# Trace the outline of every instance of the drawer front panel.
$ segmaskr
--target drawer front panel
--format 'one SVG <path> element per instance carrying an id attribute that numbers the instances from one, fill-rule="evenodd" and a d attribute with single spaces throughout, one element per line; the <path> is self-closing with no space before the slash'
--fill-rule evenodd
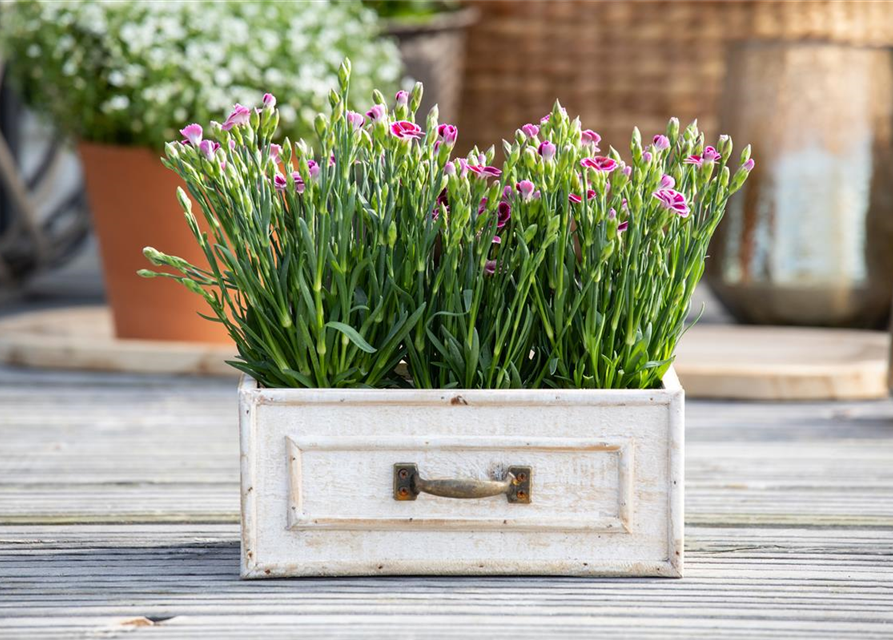
<path id="1" fill-rule="evenodd" d="M 620 392 L 251 390 L 242 397 L 242 576 L 251 577 L 346 575 L 449 574 L 680 575 L 683 555 L 682 526 L 682 396 L 680 391 Z M 507 481 L 511 469 L 530 469 L 526 494 L 518 501 L 518 486 Z M 411 476 L 410 495 L 400 493 Z M 479 497 L 452 498 L 436 493 Z"/>
<path id="2" fill-rule="evenodd" d="M 634 471 L 633 443 L 627 439 L 608 441 L 575 438 L 463 437 L 335 437 L 286 437 L 286 451 L 289 475 L 288 526 L 292 529 L 433 529 L 570 530 L 609 532 L 629 532 L 633 527 L 631 490 Z M 504 479 L 510 466 L 530 466 L 530 504 L 511 503 L 502 495 L 464 500 L 423 494 L 413 501 L 394 500 L 393 475 L 396 463 L 415 463 L 425 478 L 492 480 Z"/>

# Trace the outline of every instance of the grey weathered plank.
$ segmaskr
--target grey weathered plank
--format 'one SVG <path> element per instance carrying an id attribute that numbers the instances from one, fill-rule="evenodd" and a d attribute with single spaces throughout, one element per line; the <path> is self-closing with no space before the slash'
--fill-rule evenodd
<path id="1" fill-rule="evenodd" d="M 687 420 L 687 575 L 682 581 L 531 578 L 371 578 L 246 582 L 238 581 L 238 458 L 234 392 L 231 381 L 23 371 L 0 368 L 0 638 L 131 637 L 135 633 L 161 638 L 304 637 L 591 637 L 604 634 L 620 637 L 893 638 L 893 402 L 768 404 L 764 403 L 689 402 Z"/>
<path id="2" fill-rule="evenodd" d="M 432 616 L 440 616 L 441 629 L 478 627 L 489 635 L 521 633 L 528 627 L 557 621 L 559 629 L 581 633 L 612 626 L 655 633 L 662 628 L 684 636 L 735 631 L 782 637 L 812 634 L 816 637 L 880 637 L 893 621 L 893 533 L 856 530 L 761 530 L 690 527 L 688 576 L 683 581 L 537 578 L 393 578 L 313 579 L 248 583 L 237 580 L 237 527 L 224 525 L 145 525 L 101 527 L 5 527 L 0 530 L 0 583 L 4 584 L 0 618 L 22 630 L 46 617 L 87 616 L 107 625 L 127 617 L 173 618 L 158 625 L 154 632 L 201 634 L 197 623 L 201 619 L 206 637 L 249 630 L 249 625 L 299 624 L 304 631 L 337 621 L 368 625 L 372 635 L 407 624 L 435 630 Z M 225 625 L 220 624 L 219 615 L 229 615 Z"/>

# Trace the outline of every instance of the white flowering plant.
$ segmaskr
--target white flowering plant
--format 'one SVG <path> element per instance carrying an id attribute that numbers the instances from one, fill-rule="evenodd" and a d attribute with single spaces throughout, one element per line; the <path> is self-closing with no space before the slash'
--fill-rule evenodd
<path id="1" fill-rule="evenodd" d="M 233 102 L 251 102 L 261 89 L 284 97 L 279 102 L 280 133 L 296 138 L 312 136 L 314 115 L 326 107 L 329 88 L 337 82 L 337 71 L 345 54 L 354 59 L 353 81 L 359 95 L 368 95 L 374 87 L 393 88 L 402 75 L 399 53 L 393 42 L 380 38 L 376 13 L 360 3 L 320 0 L 313 2 L 279 2 L 271 0 L 248 2 L 146 2 L 141 0 L 60 2 L 21 1 L 6 5 L 0 24 L 0 49 L 10 64 L 8 72 L 30 107 L 49 116 L 63 132 L 85 141 L 160 149 L 175 135 L 183 121 L 207 121 L 213 115 L 231 109 Z"/>

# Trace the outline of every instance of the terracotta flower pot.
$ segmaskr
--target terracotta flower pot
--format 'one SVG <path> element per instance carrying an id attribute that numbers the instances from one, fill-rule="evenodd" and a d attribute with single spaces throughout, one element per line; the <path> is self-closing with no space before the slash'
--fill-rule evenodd
<path id="1" fill-rule="evenodd" d="M 223 343 L 231 342 L 223 326 L 203 319 L 197 313 L 211 314 L 205 302 L 175 281 L 163 278 L 145 279 L 138 276 L 136 271 L 150 266 L 142 254 L 144 246 L 153 246 L 166 253 L 179 256 L 201 267 L 207 264 L 186 223 L 176 197 L 176 190 L 182 183 L 174 173 L 164 168 L 157 154 L 147 149 L 81 143 L 79 147 L 95 231 L 98 237 L 108 300 L 112 310 L 116 334 L 118 338 Z"/>

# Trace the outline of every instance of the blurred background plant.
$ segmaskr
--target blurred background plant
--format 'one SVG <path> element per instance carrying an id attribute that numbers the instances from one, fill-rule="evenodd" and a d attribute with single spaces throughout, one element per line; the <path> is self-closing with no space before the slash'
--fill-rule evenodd
<path id="1" fill-rule="evenodd" d="M 346 54 L 355 60 L 355 96 L 367 97 L 374 87 L 394 89 L 401 75 L 400 55 L 393 41 L 380 38 L 375 12 L 359 3 L 322 1 L 293 3 L 264 0 L 253 2 L 144 2 L 140 1 L 49 3 L 27 0 L 6 7 L 1 25 L 3 54 L 16 61 L 8 71 L 28 106 L 51 119 L 56 127 L 79 140 L 129 146 L 145 146 L 160 150 L 185 120 L 206 121 L 228 110 L 234 102 L 251 103 L 266 90 L 280 96 L 281 130 L 287 135 L 298 137 L 312 134 L 312 117 L 327 104 L 327 89 L 337 81 L 337 69 Z"/>
<path id="2" fill-rule="evenodd" d="M 454 123 L 460 115 L 467 31 L 478 19 L 478 11 L 469 2 L 461 3 L 455 0 L 363 0 L 363 4 L 377 12 L 381 20 L 383 34 L 397 41 L 408 77 L 423 83 L 427 89 L 419 111 L 425 115 L 434 105 L 438 106 L 441 118 Z"/>
<path id="3" fill-rule="evenodd" d="M 254 106 L 266 90 L 280 96 L 280 134 L 296 137 L 311 137 L 313 116 L 327 105 L 327 92 L 337 81 L 337 71 L 345 55 L 355 58 L 355 100 L 366 101 L 374 86 L 393 92 L 404 74 L 396 42 L 383 36 L 378 15 L 359 1 L 277 2 L 143 2 L 139 1 L 50 3 L 24 0 L 5 5 L 0 26 L 0 50 L 8 61 L 9 79 L 27 106 L 54 130 L 52 137 L 77 144 L 94 228 L 98 239 L 106 291 L 118 337 L 163 340 L 227 341 L 225 332 L 213 333 L 195 314 L 203 308 L 173 286 L 148 288 L 136 275 L 141 248 L 148 242 L 174 247 L 201 264 L 204 258 L 190 245 L 188 230 L 183 230 L 174 195 L 178 183 L 157 161 L 164 142 L 174 138 L 183 123 L 224 117 L 236 102 Z M 15 222 L 27 220 L 31 229 L 39 228 L 38 214 L 8 207 L 0 215 Z M 18 283 L 48 264 L 48 260 L 16 260 L 31 267 L 17 270 Z M 6 252 L 0 236 L 0 268 L 23 242 L 18 232 Z M 27 185 L 11 159 L 2 172 Z M 45 234 L 38 232 L 28 236 L 36 248 Z M 22 155 L 32 155 L 26 144 Z M 41 180 L 42 170 L 32 176 Z"/>
<path id="4" fill-rule="evenodd" d="M 445 11 L 453 11 L 459 9 L 459 3 L 454 0 L 363 0 L 363 4 L 375 10 L 381 18 L 411 21 L 423 21 Z"/>

